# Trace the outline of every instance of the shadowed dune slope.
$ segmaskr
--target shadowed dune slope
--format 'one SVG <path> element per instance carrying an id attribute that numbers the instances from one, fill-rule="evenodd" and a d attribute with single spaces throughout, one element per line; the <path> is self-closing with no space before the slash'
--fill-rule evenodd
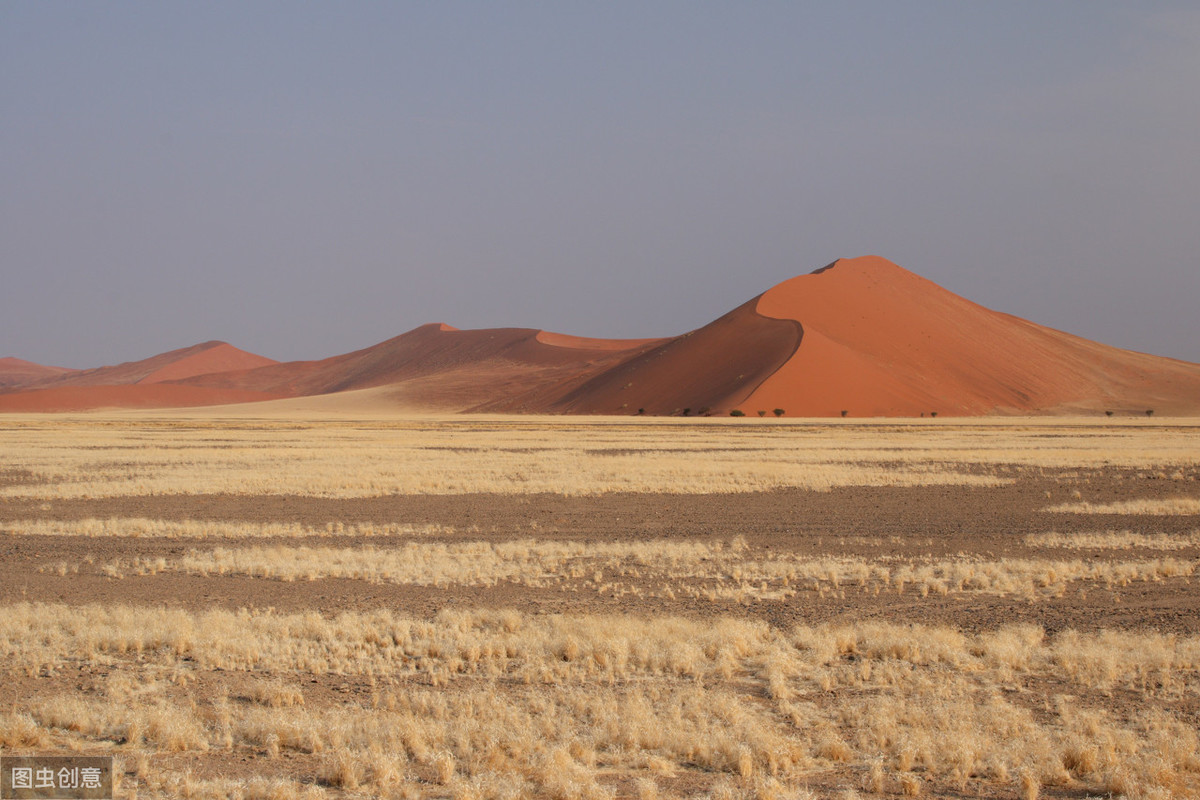
<path id="1" fill-rule="evenodd" d="M 284 363 L 253 370 L 202 376 L 185 381 L 191 385 L 264 391 L 291 396 L 305 396 L 385 386 L 396 386 L 395 396 L 399 405 L 456 410 L 480 410 L 500 403 L 510 410 L 542 410 L 549 396 L 558 397 L 568 387 L 661 340 L 594 340 L 520 328 L 461 330 L 433 322 L 366 349 L 317 361 Z"/>
<path id="2" fill-rule="evenodd" d="M 964 415 L 1045 411 L 1153 410 L 1170 414 L 1200 413 L 1200 365 L 1121 350 L 983 308 L 880 257 L 842 259 L 821 270 L 786 281 L 760 296 L 755 310 L 766 317 L 795 321 L 804 329 L 803 342 L 792 357 L 752 392 L 744 403 L 745 409 L 783 407 L 789 415 L 836 416 L 844 409 L 852 416 L 914 416 L 924 412 Z"/>
<path id="3" fill-rule="evenodd" d="M 782 367 L 797 349 L 801 339 L 800 326 L 793 321 L 767 318 L 755 312 L 756 298 L 700 329 L 666 341 L 607 370 L 572 390 L 550 405 L 547 410 L 569 413 L 635 413 L 641 408 L 648 414 L 676 414 L 690 408 L 690 413 L 703 413 L 704 409 L 725 410 L 739 403 L 760 383 Z"/>
<path id="4" fill-rule="evenodd" d="M 16 390 L 20 388 L 39 381 L 76 371 L 68 368 L 47 366 L 13 357 L 0 358 L 0 392 Z"/>

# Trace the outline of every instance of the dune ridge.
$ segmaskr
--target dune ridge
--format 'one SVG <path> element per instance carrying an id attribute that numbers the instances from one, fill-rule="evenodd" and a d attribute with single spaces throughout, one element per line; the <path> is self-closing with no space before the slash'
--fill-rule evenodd
<path id="1" fill-rule="evenodd" d="M 588 340 L 549 334 L 549 343 L 541 338 L 545 332 L 526 328 L 463 330 L 432 322 L 368 348 L 318 361 L 284 363 L 251 370 L 202 376 L 185 381 L 190 385 L 267 391 L 289 396 L 308 396 L 394 385 L 398 387 L 396 394 L 421 407 L 441 407 L 450 410 L 478 410 L 493 404 L 507 404 L 514 410 L 539 410 L 556 386 L 573 382 L 602 369 L 658 340 Z"/>
<path id="2" fill-rule="evenodd" d="M 51 377 L 73 372 L 70 368 L 43 365 L 15 357 L 0 358 L 0 392 L 16 389 Z"/>
<path id="3" fill-rule="evenodd" d="M 142 383 L 155 383 L 188 378 L 208 373 L 263 366 L 278 363 L 271 359 L 241 350 L 227 343 L 214 340 L 162 353 L 145 359 L 91 369 L 71 370 L 60 374 L 50 375 L 21 387 L 27 391 L 65 387 L 108 386 Z"/>

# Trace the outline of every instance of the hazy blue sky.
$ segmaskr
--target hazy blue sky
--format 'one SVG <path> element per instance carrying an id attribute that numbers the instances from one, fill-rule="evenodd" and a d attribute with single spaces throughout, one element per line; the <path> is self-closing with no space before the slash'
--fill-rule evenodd
<path id="1" fill-rule="evenodd" d="M 666 336 L 698 327 L 782 280 L 844 256 L 880 254 L 981 304 L 1116 345 L 1200 362 L 1200 12 L 1195 3 L 1105 2 L 556 3 L 62 3 L 5 1 L 0 12 L 0 353 L 74 368 L 134 359 L 215 337 L 278 359 L 322 357 L 369 345 L 431 320 L 466 327 L 518 325 L 593 336 Z"/>

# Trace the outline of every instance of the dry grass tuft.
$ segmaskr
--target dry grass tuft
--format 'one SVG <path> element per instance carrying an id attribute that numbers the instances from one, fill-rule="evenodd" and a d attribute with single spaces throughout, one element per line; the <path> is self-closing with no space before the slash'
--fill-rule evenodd
<path id="1" fill-rule="evenodd" d="M 1128 550 L 1136 548 L 1152 550 L 1169 551 L 1200 548 L 1200 531 L 1195 531 L 1189 534 L 1139 534 L 1128 531 L 1109 531 L 1066 534 L 1060 534 L 1055 532 L 1025 535 L 1024 542 L 1028 547 L 1037 548 Z"/>
<path id="2" fill-rule="evenodd" d="M 1053 513 L 1136 515 L 1200 515 L 1200 498 L 1180 497 L 1164 499 L 1145 499 L 1106 503 L 1095 503 L 1085 502 L 1061 504 L 1047 508 L 1045 511 Z"/>
<path id="3" fill-rule="evenodd" d="M 249 698 L 253 701 L 272 708 L 290 707 L 296 705 L 303 705 L 304 699 L 302 692 L 298 686 L 285 684 L 281 681 L 276 680 L 268 682 L 255 684 L 249 693 Z"/>

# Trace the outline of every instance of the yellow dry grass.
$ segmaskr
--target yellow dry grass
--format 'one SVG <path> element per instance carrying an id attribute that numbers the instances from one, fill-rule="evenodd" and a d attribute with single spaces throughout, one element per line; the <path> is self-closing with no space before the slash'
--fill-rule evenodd
<path id="1" fill-rule="evenodd" d="M 608 492 L 741 492 L 792 486 L 819 489 L 850 485 L 998 484 L 1011 480 L 1006 470 L 1113 465 L 1177 473 L 1200 462 L 1200 429 L 1188 425 L 1173 428 L 973 424 L 943 425 L 890 424 L 817 426 L 766 420 L 738 425 L 708 421 L 621 421 L 448 419 L 331 421 L 66 416 L 31 418 L 9 417 L 0 422 L 0 446 L 5 454 L 4 467 L 20 478 L 0 488 L 0 496 L 50 499 L 157 494 L 235 493 L 353 497 L 416 493 L 456 494 L 477 492 L 594 494 Z"/>
<path id="2" fill-rule="evenodd" d="M 1023 540 L 1027 546 L 1037 548 L 1083 549 L 1132 549 L 1136 548 L 1166 551 L 1200 548 L 1200 531 L 1177 535 L 1159 534 L 1141 534 L 1128 531 L 1106 531 L 1065 534 L 1054 532 L 1026 535 Z"/>
<path id="3" fill-rule="evenodd" d="M 977 452 L 972 440 L 955 437 L 932 449 L 902 434 L 882 438 L 838 429 L 832 435 L 803 428 L 768 427 L 731 431 L 727 426 L 631 425 L 584 425 L 574 422 L 527 425 L 459 421 L 382 424 L 212 422 L 201 424 L 105 423 L 85 418 L 44 421 L 37 425 L 10 424 L 0 428 L 0 443 L 6 454 L 6 468 L 27 476 L 0 489 L 0 496 L 49 499 L 196 493 L 287 494 L 325 497 L 355 497 L 403 494 L 528 493 L 596 494 L 610 492 L 744 492 L 794 486 L 816 489 L 847 485 L 908 486 L 938 484 L 996 485 L 1008 481 L 1004 476 L 958 468 L 964 454 Z"/>
<path id="4" fill-rule="evenodd" d="M 848 592 L 949 595 L 967 592 L 1035 599 L 1060 596 L 1075 582 L 1098 583 L 1110 589 L 1136 582 L 1191 577 L 1200 565 L 1200 560 L 1165 558 L 1134 560 L 927 558 L 810 557 L 792 553 L 754 550 L 740 538 L 725 542 L 662 540 L 608 543 L 525 539 L 500 542 L 410 543 L 397 547 L 316 547 L 280 545 L 196 550 L 177 558 L 137 558 L 105 564 L 105 573 L 113 577 L 181 571 L 204 576 L 242 575 L 287 581 L 350 578 L 373 582 L 445 587 L 450 585 L 489 587 L 502 582 L 533 587 L 572 585 L 605 594 L 630 594 L 673 598 L 785 600 L 805 591 L 824 593 Z"/>
<path id="5" fill-rule="evenodd" d="M 1179 474 L 1200 464 L 1200 427 L 1093 426 L 987 422 L 934 425 L 888 422 L 854 425 L 815 425 L 776 420 L 732 424 L 728 421 L 429 418 L 393 420 L 326 420 L 67 415 L 0 418 L 0 448 L 5 454 L 4 468 L 22 476 L 16 483 L 0 486 L 0 497 L 59 498 L 215 493 L 356 497 L 400 494 L 674 492 L 692 493 L 739 492 L 795 487 L 823 490 L 838 486 L 995 485 L 1010 481 L 1008 470 L 1116 465 Z"/>
<path id="6" fill-rule="evenodd" d="M 1148 515 L 1200 515 L 1200 498 L 1179 497 L 1160 499 L 1142 499 L 1109 503 L 1096 503 L 1084 502 L 1060 504 L 1044 509 L 1049 512 L 1060 513 L 1091 514 Z"/>
<path id="7" fill-rule="evenodd" d="M 110 751 L 135 767 L 120 796 L 150 798 L 434 797 L 439 798 L 810 798 L 812 782 L 826 779 L 843 797 L 943 794 L 1037 797 L 1044 791 L 1137 799 L 1200 797 L 1200 749 L 1193 712 L 1200 687 L 1200 638 L 1147 631 L 1047 632 L 1034 625 L 1011 625 L 982 633 L 871 621 L 783 629 L 744 619 L 525 614 L 511 610 L 447 610 L 428 620 L 388 610 L 330 614 L 16 603 L 0 607 L 0 684 L 33 687 L 0 704 L 0 752 Z M 173 416 L 143 414 L 0 418 L 0 502 L 173 494 L 277 494 L 353 498 L 396 494 L 676 492 L 743 492 L 785 487 L 997 485 L 1040 470 L 1121 467 L 1183 482 L 1200 476 L 1200 425 L 1175 423 L 1096 425 L 1040 420 L 815 425 L 791 420 L 591 420 L 487 418 L 259 419 L 210 410 Z M 689 600 L 701 614 L 716 600 L 804 603 L 804 592 L 853 600 L 853 593 L 913 596 L 1010 595 L 1034 602 L 1062 596 L 1070 588 L 1190 580 L 1200 562 L 1189 558 L 804 556 L 749 546 L 745 540 L 584 542 L 521 538 L 500 542 L 460 540 L 473 531 L 399 523 L 326 526 L 112 517 L 74 522 L 29 519 L 4 523 L 5 531 L 48 536 L 191 538 L 406 537 L 396 546 L 326 547 L 256 542 L 114 561 L 103 568 L 112 576 L 174 571 L 206 576 L 236 575 L 283 581 L 347 578 L 425 586 L 511 586 Z M 1024 544 L 1038 548 L 1183 550 L 1198 545 L 1200 535 L 1103 533 L 1025 535 Z M 45 567 L 74 581 L 77 563 Z M 1157 500 L 1145 510 L 1089 513 L 1165 513 Z"/>
<path id="8" fill-rule="evenodd" d="M 530 616 L 511 611 L 444 612 L 432 621 L 382 611 L 339 615 L 203 612 L 151 608 L 15 604 L 0 613 L 0 657 L 10 670 L 50 677 L 84 659 L 108 672 L 104 691 L 85 697 L 70 693 L 15 700 L 0 718 L 0 742 L 5 748 L 82 747 L 125 753 L 293 754 L 313 758 L 323 785 L 280 783 L 281 797 L 354 790 L 374 796 L 404 791 L 410 795 L 498 797 L 611 797 L 624 780 L 644 795 L 663 776 L 690 774 L 697 796 L 797 796 L 812 775 L 839 768 L 861 776 L 862 790 L 897 792 L 934 780 L 972 794 L 1046 785 L 1143 797 L 1190 797 L 1200 789 L 1200 746 L 1195 729 L 1170 706 L 1200 692 L 1200 638 L 1118 632 L 1046 634 L 1036 626 L 1013 626 L 975 636 L 944 628 L 870 622 L 780 630 L 755 622 L 614 616 Z M 358 681 L 364 690 L 341 704 L 314 707 L 287 683 L 300 675 Z M 140 785 L 147 796 L 178 796 L 187 777 L 148 768 Z M 197 695 L 188 687 L 238 674 L 262 685 L 240 698 L 225 691 Z M 1105 710 L 1113 692 L 1136 692 L 1144 701 L 1131 717 Z M 191 785 L 194 796 L 219 796 L 234 784 L 202 781 Z M 1049 706 L 1027 687 L 1058 686 Z"/>

